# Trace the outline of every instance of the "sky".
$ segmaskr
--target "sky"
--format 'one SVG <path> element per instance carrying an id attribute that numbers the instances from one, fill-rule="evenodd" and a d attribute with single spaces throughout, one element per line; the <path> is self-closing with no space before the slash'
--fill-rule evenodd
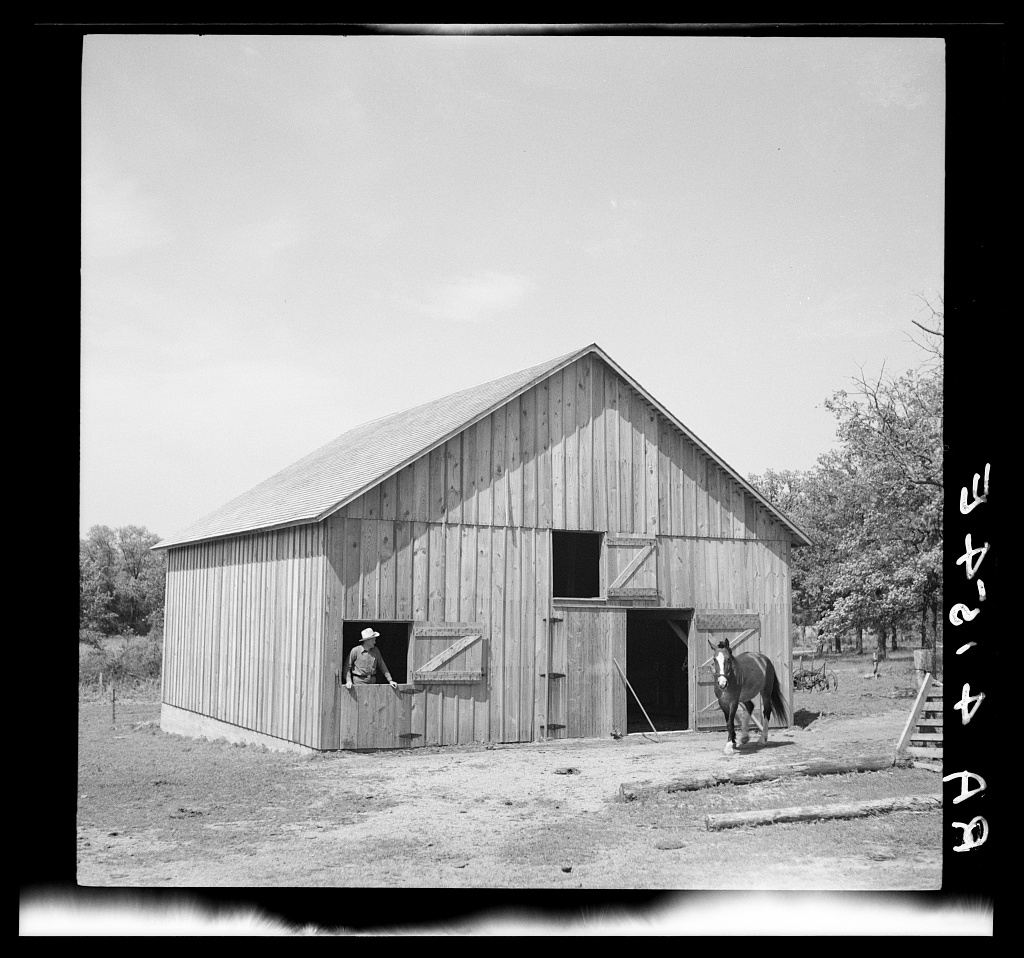
<path id="1" fill-rule="evenodd" d="M 140 525 L 163 537 L 171 535 L 356 425 L 596 344 L 742 476 L 784 469 L 808 470 L 833 443 L 835 422 L 822 403 L 861 372 L 898 374 L 924 361 L 914 325 L 943 294 L 945 51 L 942 39 L 635 36 L 280 36 L 88 35 L 82 62 L 82 161 L 80 527 Z"/>

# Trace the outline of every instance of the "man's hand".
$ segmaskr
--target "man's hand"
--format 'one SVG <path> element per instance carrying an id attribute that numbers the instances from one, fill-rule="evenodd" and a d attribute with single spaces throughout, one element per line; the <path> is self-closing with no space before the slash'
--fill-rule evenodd
<path id="1" fill-rule="evenodd" d="M 352 682 L 350 678 L 346 681 L 345 686 L 348 690 L 352 688 Z"/>
<path id="2" fill-rule="evenodd" d="M 397 682 L 393 680 L 389 680 L 389 685 L 393 688 L 397 689 L 399 687 Z"/>

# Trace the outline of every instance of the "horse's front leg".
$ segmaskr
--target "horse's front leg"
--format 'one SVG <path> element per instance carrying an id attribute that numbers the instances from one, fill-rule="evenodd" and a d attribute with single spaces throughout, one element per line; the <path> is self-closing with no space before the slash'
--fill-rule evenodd
<path id="1" fill-rule="evenodd" d="M 724 749 L 724 754 L 728 755 L 733 753 L 737 750 L 735 726 L 736 704 L 731 706 L 722 708 L 725 715 L 727 727 L 727 742 Z"/>
<path id="2" fill-rule="evenodd" d="M 745 745 L 749 740 L 749 729 L 753 707 L 753 701 L 742 703 L 739 710 L 740 715 L 741 729 L 738 741 L 740 745 Z"/>

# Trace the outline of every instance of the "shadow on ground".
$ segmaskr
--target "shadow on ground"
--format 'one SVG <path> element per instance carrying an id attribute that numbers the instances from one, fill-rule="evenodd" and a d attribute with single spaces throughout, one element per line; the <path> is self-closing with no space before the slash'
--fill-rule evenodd
<path id="1" fill-rule="evenodd" d="M 794 712 L 792 725 L 802 728 L 806 728 L 821 716 L 820 712 L 801 709 Z"/>

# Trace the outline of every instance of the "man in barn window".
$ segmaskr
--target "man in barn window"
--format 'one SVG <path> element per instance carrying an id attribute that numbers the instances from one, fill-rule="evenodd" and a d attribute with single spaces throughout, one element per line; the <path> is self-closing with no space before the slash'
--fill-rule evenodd
<path id="1" fill-rule="evenodd" d="M 380 652 L 375 646 L 379 634 L 370 627 L 362 631 L 360 641 L 351 651 L 347 660 L 345 679 L 346 688 L 352 689 L 354 682 L 360 684 L 375 684 L 378 667 L 392 688 L 398 688 L 398 684 L 393 680 Z"/>

